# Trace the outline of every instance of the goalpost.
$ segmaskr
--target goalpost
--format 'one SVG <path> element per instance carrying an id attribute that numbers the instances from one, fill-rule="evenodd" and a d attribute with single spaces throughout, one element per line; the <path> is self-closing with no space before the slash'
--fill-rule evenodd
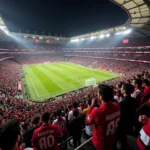
<path id="1" fill-rule="evenodd" d="M 96 86 L 96 79 L 94 78 L 90 78 L 86 80 L 85 81 L 85 86 L 90 86 L 91 85 Z"/>

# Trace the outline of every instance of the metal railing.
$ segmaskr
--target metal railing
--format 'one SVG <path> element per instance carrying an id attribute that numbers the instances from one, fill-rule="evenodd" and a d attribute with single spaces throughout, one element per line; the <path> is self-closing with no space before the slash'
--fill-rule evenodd
<path id="1" fill-rule="evenodd" d="M 79 150 L 88 144 L 92 141 L 92 137 L 86 141 L 76 148 L 75 150 Z"/>

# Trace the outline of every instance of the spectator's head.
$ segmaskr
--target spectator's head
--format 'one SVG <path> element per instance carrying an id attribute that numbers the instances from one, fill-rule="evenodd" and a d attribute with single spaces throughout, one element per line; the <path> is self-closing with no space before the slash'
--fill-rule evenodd
<path id="1" fill-rule="evenodd" d="M 61 117 L 62 116 L 62 112 L 61 109 L 59 109 L 56 111 L 57 117 Z"/>
<path id="2" fill-rule="evenodd" d="M 38 126 L 40 122 L 40 115 L 35 115 L 33 118 L 32 123 L 33 125 Z"/>
<path id="3" fill-rule="evenodd" d="M 119 89 L 121 89 L 122 84 L 121 83 L 117 83 L 119 84 L 116 84 L 116 88 Z"/>
<path id="4" fill-rule="evenodd" d="M 76 109 L 78 108 L 78 102 L 73 102 L 73 108 Z"/>
<path id="5" fill-rule="evenodd" d="M 16 148 L 18 148 L 18 144 L 20 140 L 21 132 L 21 127 L 18 120 L 14 119 L 12 120 L 10 120 L 2 125 L 1 124 L 0 131 L 0 148 L 2 148 L 2 150 L 12 150 Z"/>
<path id="6" fill-rule="evenodd" d="M 72 105 L 69 105 L 68 108 L 69 111 L 72 110 Z"/>
<path id="7" fill-rule="evenodd" d="M 135 77 L 134 75 L 131 79 L 133 80 L 137 78 Z"/>
<path id="8" fill-rule="evenodd" d="M 48 112 L 44 112 L 42 115 L 42 120 L 44 123 L 48 123 L 50 120 L 50 113 Z"/>
<path id="9" fill-rule="evenodd" d="M 130 96 L 131 94 L 134 90 L 134 86 L 131 84 L 125 83 L 122 85 L 121 92 L 124 96 Z"/>
<path id="10" fill-rule="evenodd" d="M 28 124 L 26 121 L 23 125 L 22 123 L 22 128 L 25 132 L 27 130 Z"/>
<path id="11" fill-rule="evenodd" d="M 69 110 L 68 112 L 68 108 L 65 109 L 65 114 L 68 114 Z"/>
<path id="12" fill-rule="evenodd" d="M 73 111 L 73 115 L 76 119 L 78 117 L 79 113 L 80 112 L 76 109 L 74 110 Z"/>
<path id="13" fill-rule="evenodd" d="M 88 106 L 91 106 L 91 102 L 92 102 L 90 97 L 89 99 L 88 97 Z"/>
<path id="14" fill-rule="evenodd" d="M 139 79 L 136 79 L 132 80 L 132 85 L 137 88 L 141 88 L 142 84 L 142 81 Z"/>
<path id="15" fill-rule="evenodd" d="M 137 75 L 137 79 L 141 79 L 142 76 L 139 74 Z"/>
<path id="16" fill-rule="evenodd" d="M 107 85 L 99 85 L 98 88 L 99 88 L 98 92 L 99 96 L 99 99 L 103 102 L 108 103 L 106 102 L 111 102 L 113 100 L 114 94 L 113 89 Z"/>
<path id="17" fill-rule="evenodd" d="M 130 84 L 131 83 L 130 80 L 127 80 L 126 83 Z"/>
<path id="18" fill-rule="evenodd" d="M 149 80 L 145 79 L 143 81 L 142 87 L 149 86 L 150 85 Z"/>

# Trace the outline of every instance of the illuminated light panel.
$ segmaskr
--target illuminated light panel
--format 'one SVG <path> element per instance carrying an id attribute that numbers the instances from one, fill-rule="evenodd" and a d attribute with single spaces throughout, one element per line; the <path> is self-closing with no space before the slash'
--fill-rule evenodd
<path id="1" fill-rule="evenodd" d="M 129 39 L 125 39 L 121 42 L 124 44 L 128 44 L 129 43 Z"/>
<path id="2" fill-rule="evenodd" d="M 50 43 L 50 40 L 46 40 L 46 43 Z"/>
<path id="3" fill-rule="evenodd" d="M 35 43 L 38 43 L 40 41 L 37 39 L 35 39 Z"/>

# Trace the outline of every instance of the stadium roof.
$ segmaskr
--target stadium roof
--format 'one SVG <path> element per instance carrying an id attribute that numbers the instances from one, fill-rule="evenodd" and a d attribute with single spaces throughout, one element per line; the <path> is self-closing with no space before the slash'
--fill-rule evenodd
<path id="1" fill-rule="evenodd" d="M 150 36 L 150 12 L 149 5 L 150 7 L 150 2 L 149 2 L 145 0 L 109 0 L 114 3 L 126 11 L 129 17 L 129 18 L 125 24 L 121 26 L 99 31 L 86 34 L 74 37 L 72 37 L 72 39 L 83 38 L 87 38 L 91 36 L 97 36 L 102 34 L 113 33 L 124 30 L 127 28 L 132 28 L 133 30 L 132 35 L 133 37 Z"/>
<path id="2" fill-rule="evenodd" d="M 127 23 L 128 24 L 132 27 L 134 27 L 134 29 L 142 33 L 146 36 L 149 36 L 150 34 L 150 10 L 149 5 L 150 7 L 150 1 L 148 0 L 110 0 L 121 7 L 128 13 L 129 17 L 129 19 Z"/>
<path id="3" fill-rule="evenodd" d="M 143 37 L 150 36 L 150 10 L 149 8 L 150 4 L 149 0 L 111 0 L 111 1 L 119 6 L 124 9 L 127 13 L 129 17 L 129 18 L 125 24 L 121 26 L 116 27 L 98 31 L 73 37 L 71 37 L 71 40 L 77 39 L 81 39 L 93 37 L 98 36 L 109 35 L 115 33 L 124 31 L 127 29 L 128 29 L 132 28 L 133 30 L 131 35 L 134 37 L 145 36 Z M 11 40 L 11 38 L 7 35 L 11 34 L 16 36 L 20 36 L 24 38 L 29 38 L 34 39 L 32 38 L 44 39 L 48 39 L 52 41 L 54 42 L 51 42 L 55 44 L 60 43 L 67 43 L 70 38 L 61 37 L 51 36 L 44 36 L 32 34 L 13 33 L 9 32 L 1 16 L 0 17 L 0 40 Z"/>

